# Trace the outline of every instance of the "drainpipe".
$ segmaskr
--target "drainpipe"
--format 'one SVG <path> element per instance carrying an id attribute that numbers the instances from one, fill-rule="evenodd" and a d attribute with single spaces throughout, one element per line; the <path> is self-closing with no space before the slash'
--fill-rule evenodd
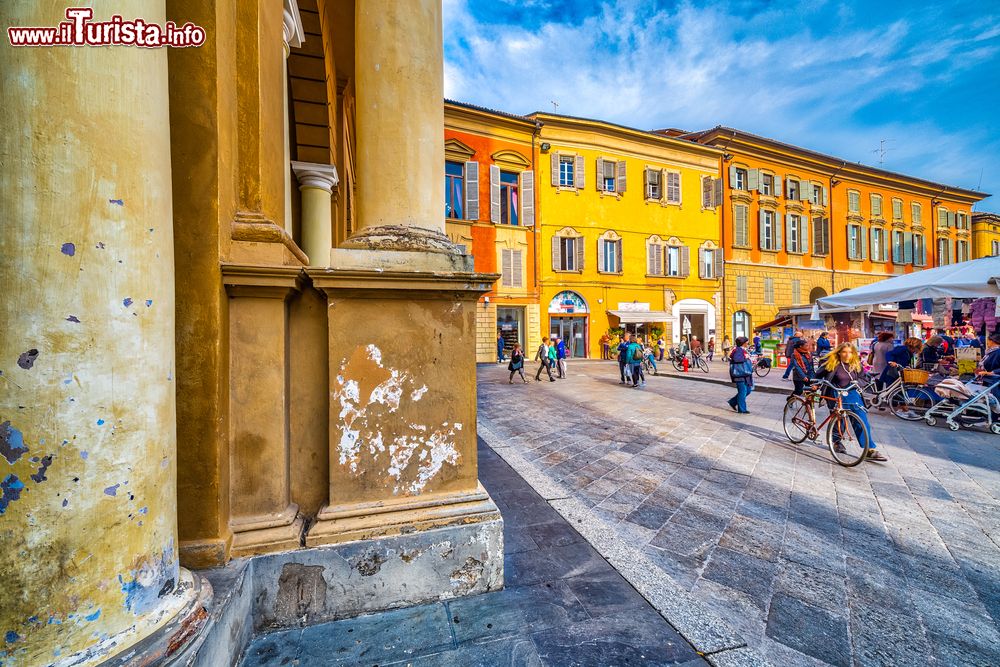
<path id="1" fill-rule="evenodd" d="M 540 276 L 540 246 L 539 242 L 541 222 L 540 208 L 539 207 L 541 178 L 537 170 L 536 147 L 536 139 L 539 135 L 543 124 L 535 118 L 531 141 L 532 145 L 531 151 L 532 169 L 536 179 L 533 190 L 535 222 L 532 234 L 533 250 L 533 268 L 535 297 L 539 304 L 539 326 L 542 327 L 542 319 L 544 315 L 542 311 Z M 541 332 L 536 332 L 536 337 Z M 526 336 L 526 346 L 528 345 Z"/>
<path id="2" fill-rule="evenodd" d="M 720 250 L 723 254 L 723 275 L 721 279 L 721 304 L 722 334 L 719 338 L 720 346 L 722 341 L 727 334 L 728 320 L 728 312 L 726 298 L 726 254 L 727 250 L 726 239 L 725 213 L 726 209 L 725 200 L 723 196 L 723 202 L 720 206 Z M 720 177 L 723 183 L 723 194 L 727 188 L 725 160 L 726 153 L 719 157 L 720 169 Z"/>

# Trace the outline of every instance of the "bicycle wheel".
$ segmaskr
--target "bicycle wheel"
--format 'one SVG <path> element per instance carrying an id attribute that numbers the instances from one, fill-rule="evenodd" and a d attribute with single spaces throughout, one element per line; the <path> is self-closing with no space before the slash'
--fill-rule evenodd
<path id="1" fill-rule="evenodd" d="M 764 377 L 771 371 L 771 367 L 770 363 L 766 360 L 760 360 L 755 364 L 754 373 L 760 377 Z"/>
<path id="2" fill-rule="evenodd" d="M 933 395 L 927 390 L 921 387 L 908 387 L 904 386 L 899 388 L 886 398 L 886 402 L 891 412 L 899 418 L 909 421 L 916 421 L 922 419 L 925 414 L 934 404 Z"/>
<path id="3" fill-rule="evenodd" d="M 709 371 L 709 365 L 706 359 L 702 357 L 696 357 L 696 364 L 703 372 L 708 373 Z"/>
<path id="4" fill-rule="evenodd" d="M 863 403 L 866 410 L 871 409 L 879 392 L 876 389 L 874 382 L 870 382 L 862 387 L 859 392 L 862 398 Z"/>
<path id="5" fill-rule="evenodd" d="M 864 423 L 858 415 L 849 411 L 844 411 L 833 416 L 828 425 L 826 438 L 828 447 L 835 461 L 842 466 L 849 467 L 858 465 L 866 456 L 870 441 L 870 434 Z M 859 439 L 858 433 L 863 434 Z M 842 451 L 838 451 L 838 445 Z"/>
<path id="6" fill-rule="evenodd" d="M 671 362 L 676 371 L 683 371 L 683 364 L 682 360 L 679 356 L 675 356 L 671 358 Z"/>
<path id="7" fill-rule="evenodd" d="M 808 437 L 810 428 L 812 424 L 812 415 L 809 410 L 809 406 L 805 399 L 794 395 L 787 401 L 783 413 L 783 425 L 785 434 L 791 442 L 797 444 L 802 442 Z"/>

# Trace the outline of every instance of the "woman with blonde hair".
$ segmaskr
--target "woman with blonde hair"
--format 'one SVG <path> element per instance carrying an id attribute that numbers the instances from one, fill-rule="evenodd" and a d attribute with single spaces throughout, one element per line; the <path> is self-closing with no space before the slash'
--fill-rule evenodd
<path id="1" fill-rule="evenodd" d="M 837 345 L 817 374 L 818 378 L 825 379 L 838 389 L 845 389 L 851 387 L 847 395 L 842 397 L 842 406 L 857 415 L 867 430 L 867 435 L 857 423 L 852 420 L 859 441 L 869 437 L 869 443 L 866 457 L 870 460 L 886 462 L 887 458 L 876 448 L 876 444 L 871 436 L 871 426 L 860 394 L 856 388 L 850 386 L 861 378 L 862 368 L 860 356 L 854 345 L 848 342 Z M 845 451 L 841 443 L 835 442 L 835 449 L 841 453 Z"/>

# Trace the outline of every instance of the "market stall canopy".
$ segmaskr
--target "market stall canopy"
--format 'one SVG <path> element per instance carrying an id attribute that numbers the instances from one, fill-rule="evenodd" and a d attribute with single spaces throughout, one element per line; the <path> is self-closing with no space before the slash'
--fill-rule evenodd
<path id="1" fill-rule="evenodd" d="M 861 308 L 877 304 L 932 298 L 969 298 L 1000 297 L 1000 287 L 996 284 L 1000 276 L 1000 257 L 988 257 L 906 274 L 818 299 L 817 303 L 824 309 L 843 308 Z"/>
<path id="2" fill-rule="evenodd" d="M 618 318 L 621 324 L 630 323 L 664 323 L 670 321 L 672 314 L 666 311 L 633 311 L 609 310 L 608 313 Z"/>
<path id="3" fill-rule="evenodd" d="M 755 327 L 753 331 L 758 332 L 775 327 L 782 327 L 792 324 L 792 316 L 782 316 Z"/>

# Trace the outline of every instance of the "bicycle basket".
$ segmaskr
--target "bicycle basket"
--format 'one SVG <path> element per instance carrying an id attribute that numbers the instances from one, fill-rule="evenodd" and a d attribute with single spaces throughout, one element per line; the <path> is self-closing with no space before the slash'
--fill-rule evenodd
<path id="1" fill-rule="evenodd" d="M 930 375 L 928 371 L 920 369 L 904 368 L 902 371 L 903 382 L 917 384 L 925 384 L 928 380 Z"/>

